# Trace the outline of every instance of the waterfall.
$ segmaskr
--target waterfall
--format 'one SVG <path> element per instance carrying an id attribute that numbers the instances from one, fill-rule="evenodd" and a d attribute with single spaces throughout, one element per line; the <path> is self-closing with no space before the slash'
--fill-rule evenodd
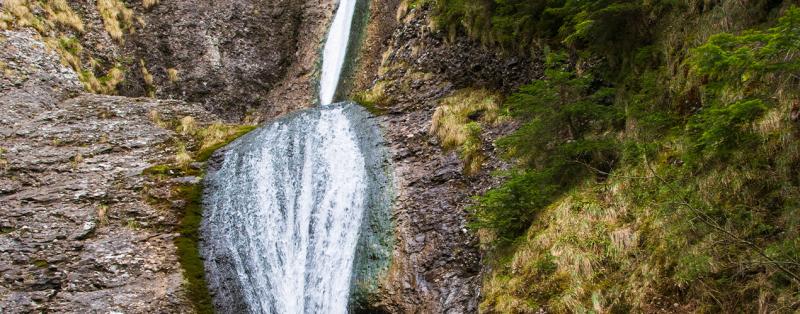
<path id="1" fill-rule="evenodd" d="M 331 104 L 337 87 L 347 47 L 355 0 L 341 0 L 324 48 L 320 100 L 325 106 L 294 113 L 270 123 L 235 141 L 217 154 L 210 164 L 205 180 L 201 251 L 204 257 L 208 284 L 218 311 L 224 313 L 346 313 L 352 286 L 369 286 L 371 280 L 360 277 L 375 276 L 376 267 L 368 265 L 355 265 L 358 270 L 354 278 L 354 262 L 359 251 L 359 264 L 368 259 L 388 258 L 388 251 L 382 248 L 384 229 L 382 217 L 374 212 L 388 209 L 388 199 L 384 191 L 388 185 L 385 173 L 386 162 L 378 130 L 365 110 L 352 103 Z M 361 226 L 366 214 L 369 226 Z"/>
<path id="2" fill-rule="evenodd" d="M 243 302 L 239 307 L 255 313 L 342 313 L 346 311 L 352 265 L 365 202 L 367 178 L 365 161 L 342 104 L 299 113 L 278 121 L 249 135 L 225 153 L 223 165 L 208 175 L 205 225 L 215 230 L 209 230 L 212 245 L 205 252 L 206 256 L 225 257 L 222 263 L 207 263 L 207 271 L 212 275 L 209 281 L 233 275 L 238 287 L 235 296 L 244 300 L 227 300 L 228 305 Z M 232 283 L 212 282 L 218 286 Z"/>
<path id="3" fill-rule="evenodd" d="M 345 62 L 353 21 L 357 0 L 339 0 L 338 8 L 335 15 L 329 30 L 323 53 L 322 73 L 320 79 L 320 103 L 324 105 L 332 103 L 339 84 L 342 68 Z"/>

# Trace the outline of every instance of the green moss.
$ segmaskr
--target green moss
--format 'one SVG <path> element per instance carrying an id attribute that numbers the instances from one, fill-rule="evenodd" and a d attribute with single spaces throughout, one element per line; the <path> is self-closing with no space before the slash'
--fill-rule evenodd
<path id="1" fill-rule="evenodd" d="M 199 251 L 199 229 L 202 218 L 202 196 L 203 184 L 193 184 L 187 184 L 174 187 L 169 201 L 183 201 L 184 205 L 178 228 L 179 235 L 174 241 L 185 281 L 186 296 L 190 299 L 196 313 L 214 313 L 213 303 L 206 284 L 203 261 Z M 175 165 L 156 165 L 145 170 L 144 174 L 158 180 L 164 180 L 168 178 L 181 177 L 190 175 L 203 176 L 202 172 Z M 148 198 L 149 202 L 156 206 L 163 206 L 164 200 Z"/>
<path id="2" fill-rule="evenodd" d="M 386 109 L 390 104 L 391 100 L 386 94 L 385 89 L 390 82 L 384 81 L 380 81 L 368 90 L 356 92 L 352 96 L 353 101 L 365 108 L 369 112 L 376 116 L 385 114 L 389 111 Z"/>
<path id="3" fill-rule="evenodd" d="M 202 171 L 197 169 L 186 167 L 179 166 L 175 165 L 169 165 L 163 164 L 161 165 L 156 165 L 146 169 L 143 172 L 144 175 L 160 177 L 172 177 L 195 176 L 202 176 Z"/>
<path id="4" fill-rule="evenodd" d="M 212 145 L 197 152 L 195 156 L 195 160 L 200 162 L 204 162 L 208 160 L 213 154 L 217 150 L 225 146 L 231 142 L 244 135 L 252 131 L 258 127 L 256 126 L 239 126 L 235 132 L 234 132 L 223 141 Z"/>
<path id="5" fill-rule="evenodd" d="M 179 229 L 180 236 L 175 239 L 175 244 L 177 248 L 179 260 L 183 269 L 186 282 L 187 295 L 192 302 L 197 313 L 214 313 L 212 300 L 207 287 L 203 262 L 202 258 L 199 251 L 199 229 L 202 218 L 202 184 L 182 186 L 176 189 L 177 197 L 186 202 L 183 218 L 182 216 Z"/>
<path id="6" fill-rule="evenodd" d="M 43 269 L 48 267 L 49 265 L 49 263 L 45 260 L 34 260 L 32 264 L 38 268 L 42 268 Z"/>
<path id="7" fill-rule="evenodd" d="M 388 110 L 378 106 L 375 102 L 370 102 L 359 96 L 359 94 L 356 94 L 355 98 L 352 100 L 354 101 L 358 104 L 364 108 L 373 115 L 378 116 L 386 114 Z"/>

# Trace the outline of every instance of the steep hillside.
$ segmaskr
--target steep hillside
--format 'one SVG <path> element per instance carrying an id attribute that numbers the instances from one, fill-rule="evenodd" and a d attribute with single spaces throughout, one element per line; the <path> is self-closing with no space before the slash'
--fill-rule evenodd
<path id="1" fill-rule="evenodd" d="M 465 36 L 457 36 L 454 41 L 449 41 L 446 33 L 431 26 L 429 8 L 409 8 L 407 2 L 387 1 L 371 1 L 371 14 L 364 45 L 360 55 L 354 91 L 351 97 L 379 116 L 392 157 L 397 195 L 394 206 L 396 243 L 389 274 L 381 285 L 381 292 L 372 303 L 373 309 L 391 313 L 423 312 L 438 313 L 469 313 L 477 311 L 480 288 L 481 257 L 477 239 L 467 228 L 466 209 L 472 195 L 480 193 L 497 182 L 487 173 L 504 165 L 487 152 L 486 169 L 466 174 L 457 150 L 441 147 L 442 140 L 430 133 L 431 121 L 441 100 L 447 98 L 457 102 L 462 100 L 483 102 L 476 97 L 465 99 L 464 95 L 483 95 L 490 89 L 492 95 L 513 90 L 530 79 L 541 75 L 541 68 L 531 58 L 507 55 L 495 49 L 487 49 Z M 487 126 L 487 138 L 476 146 L 490 150 L 492 138 L 509 131 L 509 124 Z M 458 116 L 459 120 L 470 120 L 465 116 Z"/>
<path id="2" fill-rule="evenodd" d="M 431 28 L 449 34 L 451 44 L 464 34 L 485 46 L 512 55 L 536 58 L 545 66 L 543 77 L 527 76 L 527 85 L 508 91 L 491 87 L 487 91 L 453 95 L 455 100 L 442 99 L 432 116 L 431 131 L 444 146 L 459 151 L 467 171 L 496 152 L 512 164 L 510 168 L 495 174 L 505 183 L 482 194 L 470 208 L 470 226 L 479 233 L 486 252 L 481 311 L 505 313 L 564 312 L 788 312 L 797 311 L 800 268 L 799 200 L 798 103 L 797 57 L 800 40 L 800 10 L 778 1 L 663 2 L 597 1 L 581 2 L 473 1 L 409 1 L 400 6 L 434 11 Z M 370 106 L 398 95 L 379 80 L 361 101 Z M 496 148 L 477 145 L 492 137 L 493 126 L 510 120 L 519 122 L 517 130 L 493 142 Z M 419 49 L 418 63 L 431 53 L 431 49 Z M 486 68 L 487 63 L 473 63 L 474 67 Z M 483 88 L 479 80 L 466 83 Z M 458 77 L 479 78 L 471 73 Z M 391 113 L 392 106 L 379 107 Z"/>

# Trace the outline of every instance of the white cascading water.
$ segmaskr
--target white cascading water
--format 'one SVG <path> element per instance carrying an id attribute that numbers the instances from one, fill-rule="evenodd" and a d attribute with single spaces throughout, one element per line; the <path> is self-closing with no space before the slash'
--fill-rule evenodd
<path id="1" fill-rule="evenodd" d="M 232 143 L 226 150 L 220 164 L 211 166 L 205 182 L 202 253 L 204 257 L 208 284 L 219 312 L 234 313 L 347 313 L 354 258 L 363 214 L 367 203 L 369 178 L 361 143 L 350 122 L 347 105 L 331 105 L 345 58 L 356 0 L 341 0 L 331 27 L 324 51 L 320 98 L 323 107 L 296 113 L 267 125 Z"/>
<path id="2" fill-rule="evenodd" d="M 223 165 L 208 177 L 213 195 L 207 195 L 205 225 L 216 229 L 209 232 L 215 238 L 207 240 L 214 245 L 205 249 L 205 256 L 225 256 L 224 265 L 206 264 L 211 277 L 235 276 L 235 283 L 242 289 L 231 303 L 243 302 L 249 313 L 346 313 L 351 273 L 365 198 L 367 179 L 365 162 L 342 107 L 336 106 L 327 110 L 303 112 L 261 129 L 226 152 Z M 219 276 L 213 274 L 227 272 L 231 274 Z M 211 285 L 216 278 L 208 278 Z"/>
<path id="3" fill-rule="evenodd" d="M 332 103 L 339 84 L 341 73 L 346 59 L 347 49 L 349 42 L 357 0 L 340 0 L 324 46 L 323 55 L 322 73 L 320 80 L 320 103 L 324 105 Z"/>

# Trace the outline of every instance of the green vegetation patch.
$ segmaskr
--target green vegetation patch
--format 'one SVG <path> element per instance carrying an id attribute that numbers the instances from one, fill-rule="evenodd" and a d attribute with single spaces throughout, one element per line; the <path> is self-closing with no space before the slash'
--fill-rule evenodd
<path id="1" fill-rule="evenodd" d="M 37 267 L 38 268 L 44 269 L 48 267 L 49 265 L 49 263 L 45 260 L 38 259 L 33 261 L 33 265 Z"/>
<path id="2" fill-rule="evenodd" d="M 211 129 L 203 135 L 207 140 L 195 156 L 195 160 L 198 161 L 203 162 L 208 160 L 216 150 L 225 146 L 234 140 L 250 132 L 257 128 L 257 126 L 244 126 L 226 127 L 222 126 L 217 129 Z"/>
<path id="3" fill-rule="evenodd" d="M 481 311 L 506 313 L 557 312 L 795 312 L 800 310 L 800 201 L 800 106 L 800 10 L 786 1 L 756 2 L 738 5 L 733 0 L 702 4 L 691 1 L 480 1 L 431 0 L 438 24 L 452 33 L 465 33 L 489 46 L 542 59 L 546 66 L 545 76 L 508 95 L 500 107 L 521 123 L 519 130 L 494 143 L 514 167 L 500 174 L 505 183 L 476 198 L 469 224 L 480 233 L 492 271 L 485 279 Z"/>
<path id="4" fill-rule="evenodd" d="M 177 187 L 176 193 L 176 197 L 182 199 L 186 202 L 183 216 L 180 223 L 180 236 L 175 239 L 179 260 L 184 271 L 184 277 L 187 281 L 187 295 L 192 302 L 197 313 L 213 313 L 213 303 L 206 284 L 204 267 L 202 258 L 199 251 L 199 229 L 202 218 L 202 192 L 203 188 L 201 184 Z"/>
<path id="5" fill-rule="evenodd" d="M 432 122 L 429 132 L 438 137 L 444 149 L 457 149 L 465 163 L 464 172 L 469 175 L 477 173 L 481 168 L 485 157 L 482 150 L 483 142 L 481 136 L 483 125 L 493 125 L 508 119 L 499 108 L 502 101 L 502 96 L 484 89 L 471 89 L 467 88 L 456 92 L 452 95 L 441 100 L 432 118 Z"/>

